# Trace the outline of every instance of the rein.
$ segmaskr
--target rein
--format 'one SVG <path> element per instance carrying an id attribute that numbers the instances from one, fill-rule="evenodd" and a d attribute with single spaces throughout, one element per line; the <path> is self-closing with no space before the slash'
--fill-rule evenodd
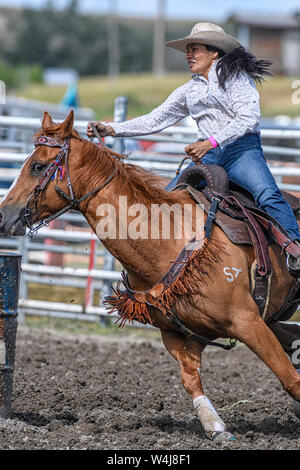
<path id="1" fill-rule="evenodd" d="M 116 166 L 113 171 L 106 181 L 85 195 L 80 198 L 75 197 L 74 191 L 69 172 L 69 166 L 68 162 L 70 146 L 70 139 L 68 136 L 62 143 L 51 137 L 45 136 L 41 136 L 36 139 L 34 145 L 35 147 L 43 145 L 50 147 L 55 147 L 60 148 L 58 155 L 55 158 L 49 165 L 38 183 L 27 197 L 29 198 L 23 214 L 22 219 L 26 224 L 29 229 L 28 235 L 32 237 L 43 227 L 47 225 L 52 221 L 71 209 L 76 209 L 80 204 L 82 202 L 101 190 L 113 179 L 117 171 Z M 68 203 L 65 207 L 33 226 L 30 221 L 32 219 L 33 213 L 29 206 L 32 201 L 36 207 L 37 201 L 43 191 L 51 180 L 53 179 L 58 168 L 62 168 L 63 160 L 65 164 L 65 172 L 67 180 L 68 194 L 63 191 L 62 189 L 55 185 L 55 189 L 59 195 L 68 201 Z"/>

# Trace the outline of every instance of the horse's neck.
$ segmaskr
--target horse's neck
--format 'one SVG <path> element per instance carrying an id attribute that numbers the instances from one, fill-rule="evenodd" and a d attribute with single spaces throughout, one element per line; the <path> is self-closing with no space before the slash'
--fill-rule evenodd
<path id="1" fill-rule="evenodd" d="M 127 166 L 126 171 L 129 178 L 124 188 L 120 189 L 120 177 L 114 177 L 103 189 L 81 206 L 81 210 L 91 227 L 108 250 L 124 267 L 128 272 L 130 280 L 134 280 L 134 288 L 143 289 L 152 285 L 157 281 L 167 272 L 181 250 L 192 237 L 185 234 L 181 239 L 175 232 L 175 225 L 180 225 L 173 215 L 170 218 L 170 236 L 163 234 L 164 229 L 161 224 L 153 221 L 151 211 L 154 205 L 164 202 L 173 206 L 175 201 L 166 193 L 159 191 L 157 183 L 149 178 L 149 174 L 139 171 L 133 166 Z M 87 163 L 84 169 L 85 181 L 81 181 L 82 189 L 85 195 L 100 183 L 95 176 L 95 171 L 101 175 L 104 180 L 114 171 L 110 154 L 103 153 L 98 160 L 95 154 L 90 166 L 88 155 L 85 160 Z M 190 197 L 182 195 L 178 198 L 182 204 L 191 203 Z M 143 218 L 136 214 L 137 205 L 142 203 Z M 104 225 L 110 232 L 103 237 Z M 99 169 L 92 164 L 99 161 Z M 157 194 L 165 201 L 157 201 Z M 142 235 L 137 234 L 139 224 Z M 153 235 L 152 229 L 159 231 Z M 122 195 L 124 193 L 128 193 L 128 198 Z M 162 180 L 159 187 L 163 187 Z M 130 184 L 132 189 L 137 191 L 130 191 Z M 92 146 L 91 152 L 95 150 Z"/>
<path id="2" fill-rule="evenodd" d="M 142 237 L 136 239 L 137 216 L 131 215 L 129 209 L 133 208 L 132 204 L 126 206 L 126 199 L 118 194 L 118 189 L 112 180 L 109 186 L 90 201 L 83 213 L 91 227 L 106 248 L 124 267 L 127 270 L 132 287 L 138 290 L 142 290 L 150 287 L 162 277 L 168 270 L 185 244 L 187 240 L 174 239 L 173 235 L 165 240 L 160 232 L 158 237 L 154 239 L 149 227 L 152 221 L 146 220 L 147 224 L 140 219 L 139 231 L 142 230 Z M 103 236 L 103 232 L 109 230 L 109 236 Z M 174 231 L 171 225 L 170 234 Z"/>

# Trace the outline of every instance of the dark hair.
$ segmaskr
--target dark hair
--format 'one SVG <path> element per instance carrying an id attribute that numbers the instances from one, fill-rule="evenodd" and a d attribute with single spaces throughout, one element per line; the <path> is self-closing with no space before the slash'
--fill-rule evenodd
<path id="1" fill-rule="evenodd" d="M 220 86 L 225 90 L 225 82 L 235 76 L 237 76 L 242 72 L 244 72 L 254 79 L 255 81 L 260 82 L 264 80 L 264 76 L 271 76 L 273 75 L 269 68 L 272 63 L 269 60 L 257 59 L 255 55 L 247 51 L 242 46 L 234 49 L 233 52 L 227 54 L 223 51 L 213 46 L 205 45 L 206 49 L 209 51 L 215 51 L 219 53 L 219 57 L 220 59 L 217 64 L 216 71 Z"/>

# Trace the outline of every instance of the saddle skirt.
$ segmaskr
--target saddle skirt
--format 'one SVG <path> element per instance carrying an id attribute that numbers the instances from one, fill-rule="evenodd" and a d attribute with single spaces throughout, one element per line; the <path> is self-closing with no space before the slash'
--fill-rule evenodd
<path id="1" fill-rule="evenodd" d="M 214 221 L 224 232 L 231 242 L 235 244 L 242 244 L 253 245 L 252 239 L 250 235 L 249 228 L 244 215 L 240 208 L 240 206 L 232 201 L 236 200 L 239 204 L 247 209 L 252 209 L 259 215 L 267 220 L 272 220 L 283 234 L 287 235 L 285 229 L 265 212 L 258 209 L 251 194 L 228 179 L 228 174 L 222 167 L 215 165 L 208 165 L 198 164 L 185 170 L 182 174 L 175 189 L 186 189 L 197 202 L 203 205 L 204 211 L 209 214 L 211 207 L 211 202 L 215 197 L 219 197 L 221 201 L 218 205 L 218 209 Z M 286 192 L 282 191 L 282 195 L 292 208 L 296 217 L 299 216 L 300 206 L 300 199 Z M 272 238 L 267 236 L 268 242 L 273 242 Z M 197 189 L 199 185 L 204 187 L 201 190 Z"/>

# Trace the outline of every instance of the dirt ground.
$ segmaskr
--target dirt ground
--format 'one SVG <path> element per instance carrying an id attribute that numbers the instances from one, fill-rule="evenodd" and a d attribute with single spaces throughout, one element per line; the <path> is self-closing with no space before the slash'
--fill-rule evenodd
<path id="1" fill-rule="evenodd" d="M 26 328 L 22 326 L 18 332 L 18 338 L 13 401 L 13 413 L 10 420 L 0 419 L 0 449 L 58 449 L 179 450 L 219 449 L 220 447 L 206 438 L 199 422 L 194 413 L 191 400 L 181 385 L 178 365 L 164 348 L 159 340 L 129 339 L 99 336 L 88 336 Z M 246 348 L 242 346 L 226 353 L 211 348 L 203 353 L 202 379 L 206 392 L 237 441 L 231 444 L 231 449 L 300 449 L 300 421 L 293 415 L 291 398 L 285 393 L 276 377 Z"/>

